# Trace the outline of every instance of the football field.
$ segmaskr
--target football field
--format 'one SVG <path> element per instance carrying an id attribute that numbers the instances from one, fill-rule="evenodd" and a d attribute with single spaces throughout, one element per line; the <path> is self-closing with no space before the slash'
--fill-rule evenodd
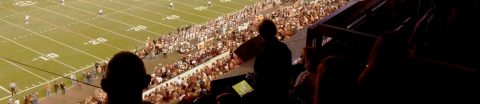
<path id="1" fill-rule="evenodd" d="M 80 81 L 81 75 L 84 71 L 91 71 L 94 62 L 103 62 L 117 52 L 124 50 L 132 50 L 137 47 L 144 46 L 147 37 L 155 38 L 161 35 L 175 30 L 179 27 L 191 24 L 202 24 L 206 22 L 236 11 L 243 9 L 244 7 L 262 1 L 260 0 L 211 0 L 213 5 L 209 8 L 207 5 L 208 0 L 65 0 L 63 6 L 60 0 L 0 0 L 0 103 L 5 103 L 10 97 L 10 91 L 9 83 L 14 82 L 17 84 L 17 98 L 23 98 L 23 96 L 36 92 L 40 92 L 40 97 L 45 97 L 44 87 L 46 83 L 53 83 L 53 81 L 65 81 L 66 84 L 70 84 L 70 81 L 48 73 L 8 61 L 6 60 L 13 60 L 66 76 L 74 73 Z M 169 8 L 169 2 L 174 4 L 174 8 Z M 98 12 L 102 10 L 102 15 Z M 28 15 L 28 21 L 25 19 Z"/>

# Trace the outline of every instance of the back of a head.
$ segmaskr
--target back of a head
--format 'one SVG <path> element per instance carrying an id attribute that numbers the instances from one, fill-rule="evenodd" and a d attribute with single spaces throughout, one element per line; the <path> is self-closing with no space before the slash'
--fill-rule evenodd
<path id="1" fill-rule="evenodd" d="M 134 54 L 130 52 L 123 51 L 114 55 L 109 62 L 107 66 L 106 75 L 102 80 L 101 85 L 103 90 L 107 93 L 109 97 L 109 101 L 114 100 L 129 100 L 127 99 L 110 99 L 111 96 L 119 96 L 117 97 L 123 96 L 126 98 L 136 98 L 141 100 L 141 94 L 144 88 L 149 84 L 150 78 L 146 73 L 143 61 L 139 57 Z"/>
<path id="2" fill-rule="evenodd" d="M 275 36 L 277 33 L 277 28 L 275 24 L 272 20 L 268 19 L 264 19 L 260 24 L 258 27 L 258 30 L 263 39 L 267 41 L 271 40 L 276 39 Z"/>
<path id="3" fill-rule="evenodd" d="M 353 99 L 353 95 L 356 87 L 356 79 L 358 76 L 359 71 L 357 71 L 358 67 L 354 62 L 345 58 L 341 57 L 335 57 L 329 56 L 322 60 L 322 61 L 319 65 L 318 69 L 319 73 L 317 80 L 318 80 L 317 94 L 317 98 L 320 99 L 318 103 L 327 103 L 338 102 L 341 98 L 344 101 L 350 101 Z"/>

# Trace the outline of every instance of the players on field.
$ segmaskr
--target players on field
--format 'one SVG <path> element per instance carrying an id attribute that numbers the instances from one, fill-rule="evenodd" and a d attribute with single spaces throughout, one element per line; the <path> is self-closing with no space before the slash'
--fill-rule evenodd
<path id="1" fill-rule="evenodd" d="M 30 16 L 26 15 L 25 18 L 25 24 L 29 24 L 29 20 Z"/>
<path id="2" fill-rule="evenodd" d="M 207 7 L 211 7 L 212 5 L 212 4 L 211 0 L 209 0 L 207 6 Z"/>
<path id="3" fill-rule="evenodd" d="M 170 8 L 174 9 L 174 5 L 171 1 L 169 4 L 169 8 Z"/>
<path id="4" fill-rule="evenodd" d="M 103 9 L 99 9 L 98 14 L 99 16 L 103 16 Z"/>

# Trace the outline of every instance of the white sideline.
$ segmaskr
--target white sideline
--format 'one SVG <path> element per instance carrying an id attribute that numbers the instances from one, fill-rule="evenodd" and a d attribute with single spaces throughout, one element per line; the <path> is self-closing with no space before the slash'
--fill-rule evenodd
<path id="1" fill-rule="evenodd" d="M 0 86 L 0 90 L 1 89 L 8 93 L 12 93 L 11 92 L 2 86 Z"/>
<path id="2" fill-rule="evenodd" d="M 90 39 L 94 39 L 90 37 L 89 37 L 74 31 L 68 29 L 64 27 L 61 27 L 49 22 L 45 21 L 41 19 L 37 19 L 43 22 L 47 23 L 54 26 L 65 30 L 76 34 L 84 37 Z M 101 43 L 111 47 L 115 48 L 119 50 L 123 50 L 121 48 L 114 46 L 111 45 L 106 43 Z M 23 14 L 23 13 L 13 10 L 6 8 L 5 9 L 19 13 Z M 3 6 L 2 8 L 4 8 Z M 34 19 L 36 19 L 35 17 Z M 54 29 L 56 29 L 55 27 Z"/>
<path id="3" fill-rule="evenodd" d="M 2 58 L 2 60 L 3 60 L 21 69 L 31 74 L 33 74 L 33 75 L 38 77 L 46 81 L 48 81 L 46 78 L 42 77 L 41 76 L 30 71 L 22 67 L 18 66 L 18 65 L 11 62 Z"/>
<path id="4" fill-rule="evenodd" d="M 128 7 L 133 7 L 146 11 L 156 14 L 164 16 L 168 16 L 167 15 L 152 11 L 147 9 L 141 8 L 137 6 L 135 6 L 128 4 L 116 1 L 113 1 L 119 4 L 126 5 L 130 6 Z M 179 20 L 193 24 L 197 24 L 198 23 L 194 23 L 194 22 L 179 18 Z"/>

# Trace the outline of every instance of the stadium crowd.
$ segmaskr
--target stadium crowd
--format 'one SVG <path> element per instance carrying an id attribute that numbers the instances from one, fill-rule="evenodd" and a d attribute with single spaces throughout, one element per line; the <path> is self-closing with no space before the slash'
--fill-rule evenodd
<path id="1" fill-rule="evenodd" d="M 155 72 L 151 75 L 152 79 L 148 88 L 152 88 L 192 68 L 205 62 L 222 53 L 234 50 L 244 42 L 258 35 L 256 27 L 263 18 L 271 18 L 278 27 L 278 33 L 277 38 L 281 40 L 287 39 L 299 31 L 304 29 L 316 21 L 334 11 L 347 2 L 347 0 L 320 0 L 309 2 L 303 4 L 297 3 L 291 6 L 284 5 L 264 16 L 256 14 L 260 11 L 264 10 L 268 7 L 284 4 L 291 1 L 281 1 L 267 0 L 265 1 L 245 8 L 244 10 L 236 12 L 201 25 L 187 26 L 177 29 L 177 31 L 170 33 L 157 39 L 147 39 L 145 47 L 142 51 L 136 53 L 139 57 L 143 58 L 151 54 L 157 54 L 162 53 L 165 58 L 167 53 L 176 52 L 186 53 L 195 49 L 199 50 L 191 54 L 186 54 L 177 62 L 173 64 L 157 66 Z M 228 57 L 223 58 L 193 74 L 183 78 L 182 82 L 178 83 L 167 83 L 165 87 L 158 88 L 153 92 L 144 97 L 145 100 L 155 104 L 171 103 L 190 102 L 201 96 L 208 94 L 210 86 L 210 81 L 223 74 L 237 67 L 240 63 L 233 54 Z M 105 93 L 101 91 L 96 91 L 95 97 L 89 97 L 81 103 L 85 104 L 100 103 L 106 101 Z M 192 44 L 195 39 L 199 43 L 204 43 L 201 46 Z M 215 41 L 210 40 L 215 38 Z"/>

